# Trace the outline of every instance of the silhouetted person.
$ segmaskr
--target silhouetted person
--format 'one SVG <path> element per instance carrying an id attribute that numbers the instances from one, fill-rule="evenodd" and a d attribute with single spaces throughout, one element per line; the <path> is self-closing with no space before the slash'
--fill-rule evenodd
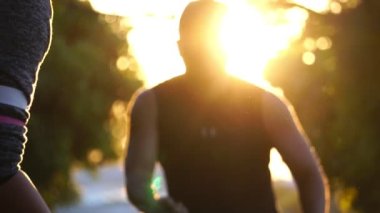
<path id="1" fill-rule="evenodd" d="M 25 173 L 21 171 L 20 166 L 26 141 L 26 125 L 29 118 L 29 111 L 33 98 L 38 71 L 49 47 L 51 38 L 51 23 L 52 13 L 50 0 L 1 0 L 0 3 L 0 212 L 48 212 L 50 211 L 33 184 Z"/>
<path id="2" fill-rule="evenodd" d="M 226 7 L 222 4 L 211 1 L 197 1 L 189 4 L 183 12 L 180 22 L 180 39 L 177 43 L 186 66 L 186 74 L 176 77 L 138 95 L 131 113 L 130 138 L 126 166 L 127 187 L 129 199 L 136 207 L 145 212 L 189 212 L 193 213 L 248 212 L 270 213 L 276 211 L 275 201 L 272 189 L 268 166 L 271 147 L 277 148 L 294 176 L 299 190 L 303 210 L 307 213 L 318 213 L 327 212 L 328 190 L 322 170 L 299 124 L 285 103 L 274 95 L 249 83 L 228 76 L 225 71 L 225 55 L 218 42 L 218 33 Z M 170 198 L 154 200 L 150 187 L 153 169 L 156 161 L 160 162 L 165 170 Z"/>

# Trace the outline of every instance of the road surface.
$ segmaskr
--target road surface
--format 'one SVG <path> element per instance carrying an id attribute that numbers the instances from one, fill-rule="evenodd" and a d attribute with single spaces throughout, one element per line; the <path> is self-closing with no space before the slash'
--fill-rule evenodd
<path id="1" fill-rule="evenodd" d="M 73 177 L 79 188 L 81 198 L 78 203 L 73 204 L 66 206 L 57 207 L 53 212 L 62 213 L 139 213 L 127 200 L 124 185 L 124 177 L 121 164 L 113 164 L 100 167 L 96 173 L 85 170 L 78 170 L 73 172 Z M 275 183 L 276 193 L 278 196 L 277 202 L 278 201 L 281 212 L 286 213 L 295 213 L 300 212 L 297 202 L 297 195 L 295 191 L 294 184 L 290 182 L 277 182 Z M 160 190 L 160 194 L 166 195 L 166 187 L 164 183 Z M 162 175 L 161 170 L 159 169 L 156 171 L 158 176 Z"/>

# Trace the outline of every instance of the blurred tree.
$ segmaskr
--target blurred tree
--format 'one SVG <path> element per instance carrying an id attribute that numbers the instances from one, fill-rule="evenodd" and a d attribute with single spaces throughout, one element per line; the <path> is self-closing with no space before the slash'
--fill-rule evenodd
<path id="1" fill-rule="evenodd" d="M 113 104 L 116 100 L 124 102 L 128 101 L 134 91 L 141 86 L 141 82 L 136 76 L 133 66 L 124 66 L 122 70 L 117 68 L 117 61 L 120 56 L 124 57 L 124 60 L 131 59 L 129 63 L 133 65 L 133 60 L 128 55 L 128 48 L 125 37 L 126 32 L 120 31 L 116 33 L 107 21 L 117 25 L 121 19 L 117 17 L 107 17 L 101 16 L 93 11 L 88 3 L 75 0 L 54 1 L 53 39 L 49 54 L 41 69 L 30 120 L 27 146 L 23 164 L 23 168 L 28 172 L 45 199 L 51 205 L 67 201 L 71 201 L 77 198 L 74 186 L 70 177 L 70 169 L 74 162 L 80 162 L 86 166 L 91 167 L 103 161 L 117 157 L 117 150 L 113 150 L 112 139 L 112 134 L 109 121 Z"/>
<path id="2" fill-rule="evenodd" d="M 375 0 L 366 0 L 357 9 L 342 15 L 337 22 L 339 25 L 339 33 L 335 35 L 337 56 L 337 76 L 336 85 L 337 96 L 336 103 L 337 121 L 334 126 L 334 130 L 332 139 L 334 142 L 328 159 L 333 162 L 338 155 L 340 160 L 330 167 L 331 174 L 344 181 L 346 185 L 354 187 L 357 190 L 358 196 L 355 203 L 364 212 L 380 212 L 380 188 L 379 184 L 375 184 L 380 174 L 380 168 L 376 165 L 380 158 L 380 145 L 378 141 L 380 140 L 380 89 L 379 85 L 380 75 L 379 71 L 380 63 L 380 26 L 378 22 L 380 19 L 380 2 Z"/>
<path id="3" fill-rule="evenodd" d="M 291 100 L 309 136 L 321 158 L 322 163 L 330 179 L 337 205 L 341 212 L 349 212 L 351 204 L 361 212 L 380 212 L 380 186 L 376 183 L 380 174 L 380 169 L 375 165 L 380 159 L 380 131 L 380 89 L 378 82 L 380 78 L 379 68 L 380 64 L 380 29 L 378 21 L 380 17 L 380 2 L 376 0 L 364 0 L 356 9 L 350 10 L 358 5 L 358 0 L 350 0 L 340 6 L 348 10 L 343 10 L 341 14 L 335 15 L 331 13 L 322 15 L 312 14 L 303 39 L 294 44 L 295 48 L 289 52 L 285 53 L 269 66 L 267 72 L 267 77 L 274 85 L 282 87 L 286 96 Z M 308 49 L 305 44 L 306 40 L 311 38 L 316 43 L 320 37 L 330 38 L 333 42 L 332 48 L 327 49 L 315 48 Z M 316 56 L 316 61 L 309 66 L 301 61 L 306 50 Z"/>

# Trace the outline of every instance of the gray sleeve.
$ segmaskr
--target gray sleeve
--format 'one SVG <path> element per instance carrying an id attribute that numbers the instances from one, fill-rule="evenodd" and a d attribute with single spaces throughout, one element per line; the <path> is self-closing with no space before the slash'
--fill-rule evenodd
<path id="1" fill-rule="evenodd" d="M 34 91 L 34 85 L 37 79 L 38 71 L 39 67 L 42 62 L 49 47 L 51 38 L 51 28 L 52 10 L 50 0 L 1 0 L 0 3 L 0 85 L 9 86 L 18 89 L 23 92 L 29 103 Z"/>

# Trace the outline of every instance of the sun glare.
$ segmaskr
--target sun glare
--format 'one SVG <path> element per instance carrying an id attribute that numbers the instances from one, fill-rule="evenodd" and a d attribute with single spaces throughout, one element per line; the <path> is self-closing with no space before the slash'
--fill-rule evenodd
<path id="1" fill-rule="evenodd" d="M 308 13 L 303 9 L 297 8 L 263 11 L 243 0 L 220 0 L 230 8 L 222 28 L 221 41 L 229 57 L 226 69 L 230 74 L 264 87 L 268 87 L 268 83 L 263 76 L 266 65 L 281 52 L 289 48 L 291 42 L 297 39 L 302 35 L 305 24 L 308 18 Z M 147 88 L 151 87 L 174 76 L 184 73 L 185 69 L 177 48 L 179 16 L 189 0 L 164 0 L 156 1 L 142 0 L 138 1 L 128 0 L 90 0 L 94 9 L 103 13 L 123 15 L 132 26 L 127 39 L 130 45 L 130 50 L 138 63 Z M 120 60 L 117 67 L 124 67 Z M 306 1 L 306 5 L 311 4 Z M 320 8 L 313 5 L 314 8 Z"/>
<path id="2" fill-rule="evenodd" d="M 143 19 L 135 20 L 135 26 L 128 35 L 127 39 L 131 47 L 131 51 L 138 62 L 142 72 L 146 87 L 151 87 L 168 79 L 174 76 L 184 73 L 185 69 L 179 54 L 176 41 L 178 40 L 177 32 L 173 22 L 164 18 L 155 18 L 150 17 Z"/>
<path id="3" fill-rule="evenodd" d="M 308 17 L 308 13 L 304 10 L 299 8 L 295 8 L 273 12 L 274 11 L 261 11 L 257 8 L 247 3 L 238 3 L 230 1 L 225 3 L 229 6 L 229 12 L 226 17 L 224 25 L 221 34 L 221 41 L 228 55 L 227 71 L 231 74 L 250 82 L 254 83 L 260 86 L 265 86 L 267 83 L 264 78 L 263 73 L 268 62 L 277 56 L 280 52 L 289 48 L 292 41 L 299 38 L 302 34 L 304 26 Z"/>
<path id="4" fill-rule="evenodd" d="M 268 60 L 274 56 L 273 47 L 279 45 L 278 43 L 264 47 L 266 43 L 265 41 L 270 38 L 267 37 L 269 29 L 267 24 L 265 23 L 264 16 L 252 7 L 248 7 L 242 4 L 230 4 L 229 12 L 225 18 L 224 24 L 222 27 L 221 38 L 221 42 L 228 55 L 227 71 L 231 74 L 251 82 L 259 84 L 263 84 L 264 78 L 263 80 L 262 72 Z"/>

